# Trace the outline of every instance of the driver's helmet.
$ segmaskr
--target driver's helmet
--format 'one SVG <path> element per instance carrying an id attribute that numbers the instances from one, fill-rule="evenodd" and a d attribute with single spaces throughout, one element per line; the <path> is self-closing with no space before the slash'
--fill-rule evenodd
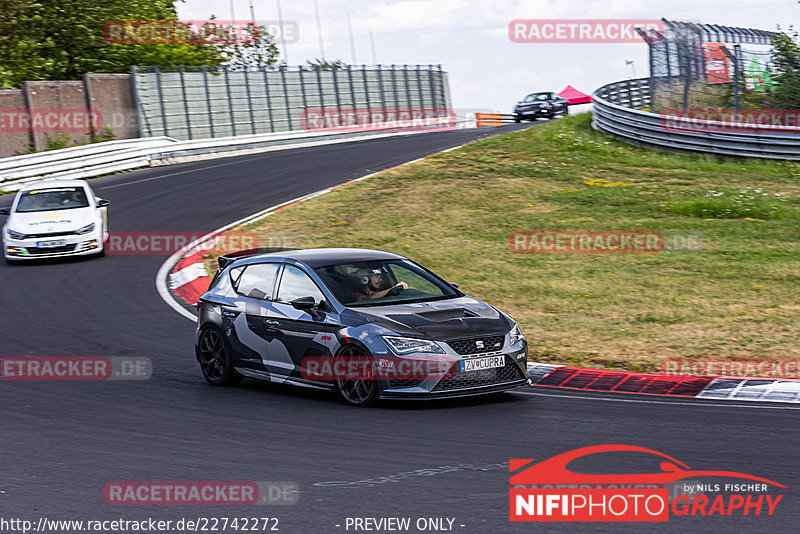
<path id="1" fill-rule="evenodd" d="M 385 274 L 384 270 L 379 267 L 365 267 L 360 269 L 356 272 L 356 276 L 361 284 L 365 286 L 370 284 L 370 279 L 374 276 L 380 276 L 381 278 L 379 283 L 373 285 L 377 288 L 382 287 L 386 282 Z"/>
<path id="2" fill-rule="evenodd" d="M 383 277 L 384 273 L 383 270 L 377 267 L 372 267 L 368 268 L 362 268 L 357 271 L 357 276 L 362 285 L 369 285 L 371 276 L 379 276 Z"/>

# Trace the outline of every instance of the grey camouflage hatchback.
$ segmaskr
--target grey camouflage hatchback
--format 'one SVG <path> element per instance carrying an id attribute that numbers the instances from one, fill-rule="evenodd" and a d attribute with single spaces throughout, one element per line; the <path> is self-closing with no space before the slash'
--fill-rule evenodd
<path id="1" fill-rule="evenodd" d="M 196 356 L 206 380 L 213 385 L 237 385 L 244 377 L 336 391 L 347 404 L 368 406 L 379 399 L 429 399 L 486 394 L 509 390 L 527 384 L 527 342 L 516 323 L 501 311 L 458 290 L 458 284 L 448 282 L 406 257 L 381 251 L 358 249 L 306 249 L 220 257 L 220 269 L 198 304 L 199 316 L 195 342 Z"/>

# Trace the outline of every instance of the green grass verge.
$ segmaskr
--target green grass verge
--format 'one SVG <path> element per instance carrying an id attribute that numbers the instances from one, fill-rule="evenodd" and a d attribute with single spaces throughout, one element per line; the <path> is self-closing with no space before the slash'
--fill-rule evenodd
<path id="1" fill-rule="evenodd" d="M 517 319 L 530 342 L 531 360 L 655 371 L 661 358 L 800 357 L 797 329 L 800 310 L 800 165 L 793 163 L 681 155 L 636 148 L 592 131 L 590 114 L 581 114 L 528 130 L 492 138 L 389 171 L 288 208 L 244 229 L 255 230 L 273 243 L 286 242 L 299 247 L 373 247 L 406 255 L 461 285 L 463 290 L 504 310 Z M 542 255 L 510 252 L 507 239 L 513 230 L 640 230 L 693 233 L 702 237 L 703 249 L 695 253 Z"/>

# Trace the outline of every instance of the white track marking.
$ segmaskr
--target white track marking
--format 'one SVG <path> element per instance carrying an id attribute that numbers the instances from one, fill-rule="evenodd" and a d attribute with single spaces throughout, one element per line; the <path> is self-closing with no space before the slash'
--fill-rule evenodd
<path id="1" fill-rule="evenodd" d="M 215 230 L 188 244 L 170 256 L 161 266 L 156 276 L 155 284 L 159 295 L 165 303 L 181 315 L 192 321 L 197 321 L 197 316 L 182 306 L 175 298 L 168 287 L 168 280 L 172 266 L 190 249 L 199 245 L 218 234 L 230 228 L 257 221 L 268 216 L 273 212 L 282 207 L 309 199 L 329 192 L 335 188 L 350 183 L 364 180 L 390 169 L 420 161 L 432 155 L 450 151 L 475 141 L 473 140 L 465 143 L 436 152 L 428 156 L 425 156 L 378 171 L 366 175 L 343 183 L 272 206 Z M 163 177 L 197 171 L 199 169 L 191 169 L 157 177 L 153 177 L 137 181 L 142 182 L 157 179 Z M 241 162 L 240 161 L 211 166 L 203 167 L 203 170 Z M 127 182 L 121 186 L 138 182 Z"/>
<path id="2" fill-rule="evenodd" d="M 740 408 L 763 409 L 800 410 L 800 407 L 788 406 L 769 405 L 733 404 L 729 402 L 724 403 L 706 402 L 701 403 L 695 402 L 663 401 L 639 399 L 627 399 L 615 398 L 604 396 L 585 396 L 566 394 L 551 394 L 520 390 L 512 390 L 511 393 L 533 396 L 537 396 L 557 398 L 568 398 L 580 400 L 591 400 L 628 403 L 655 404 L 706 407 L 710 406 L 721 407 Z"/>

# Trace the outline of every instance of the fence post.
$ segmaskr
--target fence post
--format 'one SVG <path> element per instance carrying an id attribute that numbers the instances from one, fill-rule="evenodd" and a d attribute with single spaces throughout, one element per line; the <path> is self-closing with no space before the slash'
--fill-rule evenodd
<path id="1" fill-rule="evenodd" d="M 367 107 L 368 112 L 370 116 L 367 121 L 367 124 L 371 124 L 371 120 L 372 110 L 369 87 L 366 66 L 367 65 L 363 64 L 361 69 L 363 78 L 363 83 L 365 96 Z"/>
<path id="2" fill-rule="evenodd" d="M 263 72 L 264 86 L 270 125 L 270 133 L 274 133 L 275 130 L 274 125 L 273 117 L 273 113 L 269 88 L 268 71 L 266 66 L 263 66 Z"/>
<path id="3" fill-rule="evenodd" d="M 286 109 L 289 131 L 292 131 L 293 129 L 289 99 L 288 94 L 288 87 L 286 81 L 285 72 L 285 68 L 282 67 L 280 70 L 282 80 L 284 97 Z"/>
<path id="4" fill-rule="evenodd" d="M 181 87 L 184 107 L 185 117 L 189 139 L 192 140 L 193 138 L 192 130 L 190 120 L 190 115 L 188 105 L 188 100 L 186 90 L 186 85 L 184 77 L 184 67 L 180 65 L 179 70 Z"/>
<path id="5" fill-rule="evenodd" d="M 387 109 L 384 89 L 383 84 L 382 68 L 381 65 L 377 65 L 377 72 L 379 84 L 379 91 L 381 98 L 382 109 L 381 113 L 385 115 Z"/>
<path id="6" fill-rule="evenodd" d="M 231 86 L 229 76 L 228 68 L 227 64 L 224 68 L 225 76 L 225 80 L 227 92 L 229 109 L 229 113 L 230 117 L 233 136 L 237 136 L 236 129 L 236 125 L 233 107 L 233 101 L 231 91 Z"/>
<path id="7" fill-rule="evenodd" d="M 394 99 L 394 105 L 395 113 L 397 113 L 400 108 L 399 103 L 397 86 L 396 73 L 396 65 L 392 64 L 391 67 L 391 71 L 392 87 Z"/>
<path id="8" fill-rule="evenodd" d="M 245 67 L 244 76 L 244 81 L 246 89 L 248 102 L 249 112 L 250 117 L 251 121 L 251 133 L 256 135 L 256 122 L 254 113 L 253 108 L 253 103 L 251 93 L 250 83 L 249 68 Z"/>
<path id="9" fill-rule="evenodd" d="M 740 44 L 734 44 L 734 63 L 735 67 L 734 72 L 734 85 L 735 89 L 734 96 L 734 111 L 738 112 L 739 108 L 739 81 L 742 77 L 742 69 L 743 65 Z"/>
<path id="10" fill-rule="evenodd" d="M 409 74 L 408 69 L 408 65 L 403 65 L 403 71 L 404 83 L 406 94 L 405 93 L 407 107 L 413 118 L 413 107 L 411 102 L 411 98 L 409 82 L 408 78 Z"/>
<path id="11" fill-rule="evenodd" d="M 315 67 L 317 78 L 317 84 L 320 96 L 320 106 L 322 113 L 323 121 L 323 125 L 325 124 L 324 120 L 325 116 L 325 111 L 324 96 L 321 77 L 321 70 L 319 65 L 315 65 Z M 307 109 L 306 112 L 307 115 Z"/>
<path id="12" fill-rule="evenodd" d="M 739 98 L 739 93 L 738 80 L 739 76 L 737 57 L 729 51 L 727 47 L 723 45 L 720 48 L 734 67 L 732 86 L 733 110 L 738 112 Z M 739 47 L 739 44 L 735 45 L 735 49 Z M 738 50 L 736 50 L 737 54 L 738 56 Z"/>
<path id="13" fill-rule="evenodd" d="M 207 66 L 202 66 L 203 77 L 204 81 L 207 109 L 208 110 L 210 131 L 212 139 L 216 137 L 213 121 L 213 113 L 211 103 L 210 92 L 209 88 Z"/>
<path id="14" fill-rule="evenodd" d="M 164 132 L 163 136 L 169 136 L 169 133 L 166 117 L 161 79 L 160 69 L 157 65 L 155 68 L 157 90 L 159 98 L 159 101 L 162 118 L 162 125 Z"/>
<path id="15" fill-rule="evenodd" d="M 132 94 L 136 111 L 137 128 L 137 132 L 140 137 L 144 137 L 144 130 L 142 125 L 143 121 L 147 128 L 148 136 L 152 136 L 152 133 L 147 116 L 143 109 L 143 105 L 139 95 L 137 84 L 137 66 L 131 66 L 131 82 Z"/>
<path id="16" fill-rule="evenodd" d="M 437 106 L 436 97 L 435 83 L 433 73 L 433 65 L 428 65 L 429 69 L 428 70 L 430 90 L 431 92 L 431 107 L 434 111 L 434 116 L 438 116 L 439 110 Z"/>
<path id="17" fill-rule="evenodd" d="M 417 87 L 419 102 L 420 109 L 423 110 L 423 114 L 425 113 L 424 109 L 425 109 L 423 97 L 422 87 L 422 83 L 420 73 L 420 66 L 418 63 L 415 67 L 416 75 Z"/>
<path id="18" fill-rule="evenodd" d="M 307 113 L 308 108 L 307 101 L 307 97 L 305 84 L 304 79 L 304 69 L 303 65 L 298 67 L 302 100 L 303 106 L 303 110 L 301 113 L 301 129 L 302 127 L 302 117 L 303 113 Z"/>

